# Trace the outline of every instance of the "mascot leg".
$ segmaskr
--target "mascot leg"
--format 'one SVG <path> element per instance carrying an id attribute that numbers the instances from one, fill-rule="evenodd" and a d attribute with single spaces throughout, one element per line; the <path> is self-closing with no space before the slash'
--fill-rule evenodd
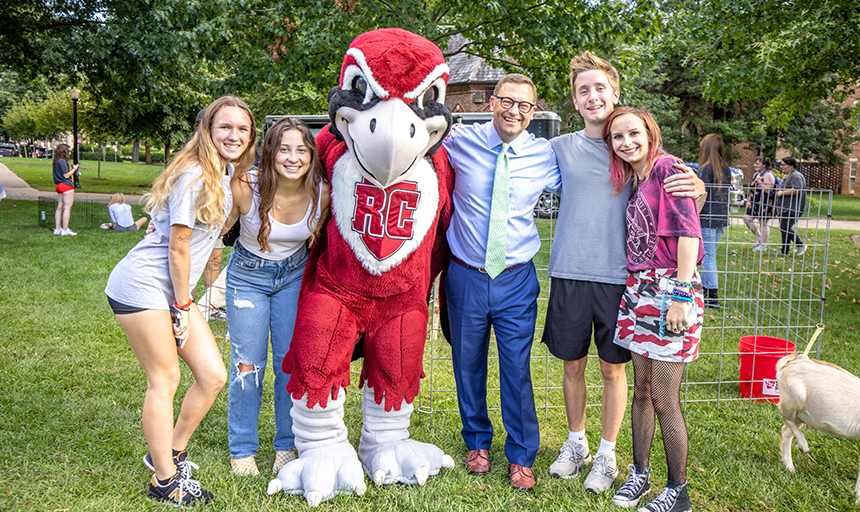
<path id="1" fill-rule="evenodd" d="M 452 457 L 443 453 L 441 449 L 431 444 L 423 443 L 409 439 L 408 429 L 413 406 L 404 400 L 398 410 L 385 411 L 385 403 L 376 404 L 373 390 L 365 384 L 363 406 L 363 425 L 358 453 L 366 472 L 377 486 L 395 483 L 424 485 L 428 477 L 437 475 L 441 467 L 454 468 L 454 462 Z"/>
<path id="2" fill-rule="evenodd" d="M 318 404 L 311 408 L 307 408 L 307 394 L 301 399 L 294 399 L 291 411 L 296 446 L 299 453 L 299 458 L 286 464 L 279 472 L 277 477 L 269 483 L 267 493 L 271 495 L 281 490 L 294 494 L 304 494 L 309 506 L 313 507 L 341 493 L 363 495 L 366 490 L 363 472 L 354 448 L 348 443 L 347 430 L 343 420 L 346 389 L 340 388 L 337 399 L 329 399 L 325 409 Z"/>

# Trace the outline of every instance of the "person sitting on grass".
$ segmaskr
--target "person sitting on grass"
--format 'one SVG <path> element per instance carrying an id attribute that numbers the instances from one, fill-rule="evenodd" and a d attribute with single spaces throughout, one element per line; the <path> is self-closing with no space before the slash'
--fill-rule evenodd
<path id="1" fill-rule="evenodd" d="M 111 229 L 122 232 L 127 231 L 137 231 L 142 228 L 147 221 L 147 217 L 144 216 L 134 222 L 130 204 L 125 201 L 123 193 L 117 191 L 112 197 L 108 205 L 108 211 L 111 218 L 111 222 L 105 223 L 100 226 L 103 229 Z"/>

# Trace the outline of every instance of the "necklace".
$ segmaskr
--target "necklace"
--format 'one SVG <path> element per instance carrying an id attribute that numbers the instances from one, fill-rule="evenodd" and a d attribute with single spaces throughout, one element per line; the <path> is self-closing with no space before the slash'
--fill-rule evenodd
<path id="1" fill-rule="evenodd" d="M 286 204 L 282 206 L 276 203 L 275 202 L 273 198 L 273 203 L 278 210 L 284 209 L 290 207 L 296 199 L 300 197 L 304 191 L 300 191 L 294 194 L 293 196 Z"/>

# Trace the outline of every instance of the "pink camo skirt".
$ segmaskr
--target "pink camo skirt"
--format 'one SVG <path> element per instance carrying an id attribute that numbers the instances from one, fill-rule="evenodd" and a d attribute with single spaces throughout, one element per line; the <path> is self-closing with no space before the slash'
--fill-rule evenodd
<path id="1" fill-rule="evenodd" d="M 693 302 L 688 315 L 688 327 L 686 331 L 677 333 L 661 327 L 661 320 L 671 301 L 668 293 L 664 293 L 660 288 L 661 277 L 674 279 L 677 269 L 650 269 L 629 274 L 624 295 L 620 304 L 614 343 L 650 359 L 674 362 L 691 362 L 697 358 L 703 320 L 704 303 L 701 281 L 696 271 L 691 281 L 693 285 Z"/>

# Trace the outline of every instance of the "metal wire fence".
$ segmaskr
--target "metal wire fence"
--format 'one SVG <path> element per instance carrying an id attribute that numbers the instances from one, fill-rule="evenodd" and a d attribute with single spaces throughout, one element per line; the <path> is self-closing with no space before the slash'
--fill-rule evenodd
<path id="1" fill-rule="evenodd" d="M 753 396 L 741 397 L 738 389 L 744 386 L 774 393 L 765 377 L 740 379 L 741 357 L 752 356 L 752 376 L 758 376 L 755 366 L 761 363 L 760 355 L 776 357 L 772 349 L 764 349 L 753 343 L 751 352 L 742 352 L 738 344 L 743 337 L 769 337 L 784 340 L 782 354 L 795 345 L 802 351 L 823 317 L 832 195 L 830 190 L 808 189 L 806 210 L 797 223 L 796 229 L 806 248 L 802 253 L 793 248 L 787 256 L 781 255 L 782 241 L 778 218 L 768 219 L 769 236 L 765 244 L 759 245 L 755 237 L 745 224 L 743 207 L 729 206 L 729 220 L 717 252 L 720 309 L 706 309 L 699 359 L 687 365 L 681 399 L 686 402 L 753 400 Z M 535 332 L 531 363 L 535 397 L 539 412 L 545 418 L 563 415 L 562 362 L 552 356 L 540 342 L 550 287 L 547 269 L 556 220 L 536 219 L 542 239 L 541 251 L 534 258 L 542 289 L 538 301 L 539 312 Z M 437 301 L 431 296 L 431 318 L 428 324 L 424 360 L 426 377 L 414 405 L 419 416 L 431 420 L 434 414 L 457 412 L 456 390 L 453 377 L 450 346 L 441 334 Z M 223 282 L 217 282 L 209 288 L 198 286 L 198 301 L 210 315 L 209 322 L 225 354 L 229 358 L 229 338 L 225 313 L 208 304 L 223 305 Z M 587 373 L 588 407 L 601 406 L 602 385 L 596 353 L 592 346 Z M 499 371 L 495 343 L 491 340 L 488 382 L 488 406 L 491 411 L 499 410 Z M 353 362 L 350 392 L 357 392 L 361 360 Z M 632 383 L 632 367 L 628 364 L 628 382 Z M 819 354 L 820 337 L 814 353 Z"/>

